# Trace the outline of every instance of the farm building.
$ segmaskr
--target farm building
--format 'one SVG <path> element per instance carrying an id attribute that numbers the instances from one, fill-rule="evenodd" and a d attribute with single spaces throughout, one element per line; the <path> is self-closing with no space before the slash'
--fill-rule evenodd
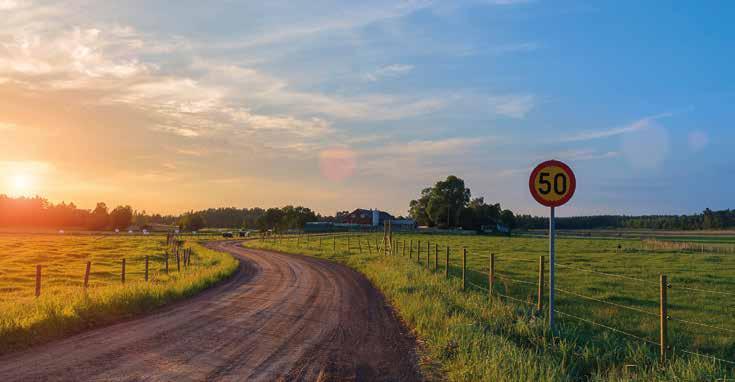
<path id="1" fill-rule="evenodd" d="M 386 212 L 377 210 L 356 209 L 345 217 L 343 219 L 342 223 L 365 225 L 376 226 L 381 226 L 385 221 L 394 220 L 393 216 Z"/>

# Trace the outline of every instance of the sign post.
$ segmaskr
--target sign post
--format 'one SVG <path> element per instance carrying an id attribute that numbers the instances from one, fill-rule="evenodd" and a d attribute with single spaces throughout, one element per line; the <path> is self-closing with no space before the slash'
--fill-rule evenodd
<path id="1" fill-rule="evenodd" d="M 536 201 L 545 206 L 550 207 L 549 231 L 549 323 L 552 333 L 555 321 L 555 240 L 556 230 L 555 211 L 556 207 L 563 205 L 571 199 L 576 189 L 576 178 L 571 168 L 562 162 L 554 160 L 550 160 L 539 164 L 532 172 L 529 181 L 529 188 L 532 195 Z"/>

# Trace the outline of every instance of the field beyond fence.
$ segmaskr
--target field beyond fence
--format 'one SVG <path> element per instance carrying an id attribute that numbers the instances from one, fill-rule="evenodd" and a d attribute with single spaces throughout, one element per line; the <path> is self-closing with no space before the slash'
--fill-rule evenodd
<path id="1" fill-rule="evenodd" d="M 186 242 L 160 235 L 135 236 L 117 235 L 92 236 L 88 235 L 42 235 L 0 234 L 0 354 L 37 343 L 45 342 L 89 327 L 116 321 L 128 316 L 153 309 L 166 303 L 192 294 L 232 274 L 237 267 L 237 262 L 229 255 L 212 251 L 194 242 Z"/>
<path id="2" fill-rule="evenodd" d="M 556 301 L 560 340 L 571 340 L 585 349 L 601 349 L 613 342 L 624 349 L 606 349 L 598 357 L 602 370 L 619 368 L 643 369 L 657 366 L 666 357 L 666 363 L 699 365 L 690 367 L 697 376 L 696 370 L 708 370 L 704 375 L 714 377 L 732 376 L 735 365 L 735 257 L 722 250 L 698 247 L 699 251 L 682 252 L 682 247 L 669 247 L 642 240 L 561 239 L 557 240 Z M 343 234 L 328 236 L 295 236 L 264 239 L 257 245 L 292 252 L 302 252 L 330 257 L 389 257 L 394 261 L 408 264 L 431 275 L 459 281 L 457 287 L 469 295 L 484 295 L 488 304 L 498 303 L 519 308 L 529 320 L 546 319 L 548 307 L 548 258 L 540 259 L 548 253 L 548 241 L 540 238 L 471 237 L 394 234 L 392 246 L 384 242 L 382 234 Z M 643 354 L 647 364 L 634 362 Z M 540 278 L 541 264 L 545 265 L 544 274 Z M 466 264 L 462 264 L 466 252 Z"/>

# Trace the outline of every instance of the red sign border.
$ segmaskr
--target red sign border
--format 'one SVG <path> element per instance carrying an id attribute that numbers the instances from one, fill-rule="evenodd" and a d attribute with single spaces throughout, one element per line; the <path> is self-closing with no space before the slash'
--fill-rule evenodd
<path id="1" fill-rule="evenodd" d="M 529 189 L 534 199 L 541 204 L 548 207 L 557 207 L 566 204 L 573 196 L 576 191 L 576 176 L 570 167 L 561 161 L 555 160 L 549 160 L 537 165 L 534 170 L 533 170 L 529 179 Z M 542 198 L 537 192 L 535 188 L 535 179 L 541 169 L 550 166 L 555 166 L 561 168 L 570 175 L 570 190 L 565 197 L 556 201 L 549 201 Z"/>

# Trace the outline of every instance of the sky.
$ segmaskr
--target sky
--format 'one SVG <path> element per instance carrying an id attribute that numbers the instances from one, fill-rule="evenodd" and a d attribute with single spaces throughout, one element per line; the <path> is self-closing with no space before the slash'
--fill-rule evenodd
<path id="1" fill-rule="evenodd" d="M 92 209 L 98 200 L 151 212 L 174 213 L 211 207 L 267 207 L 301 204 L 324 214 L 357 208 L 379 208 L 402 215 L 420 190 L 451 174 L 462 177 L 474 195 L 519 213 L 547 214 L 528 192 L 528 177 L 535 164 L 552 158 L 567 162 L 577 174 L 577 193 L 557 215 L 686 213 L 733 207 L 735 118 L 735 4 L 726 1 L 690 2 L 491 0 L 342 2 L 338 1 L 64 1 L 0 0 L 0 194 L 38 195 Z"/>

